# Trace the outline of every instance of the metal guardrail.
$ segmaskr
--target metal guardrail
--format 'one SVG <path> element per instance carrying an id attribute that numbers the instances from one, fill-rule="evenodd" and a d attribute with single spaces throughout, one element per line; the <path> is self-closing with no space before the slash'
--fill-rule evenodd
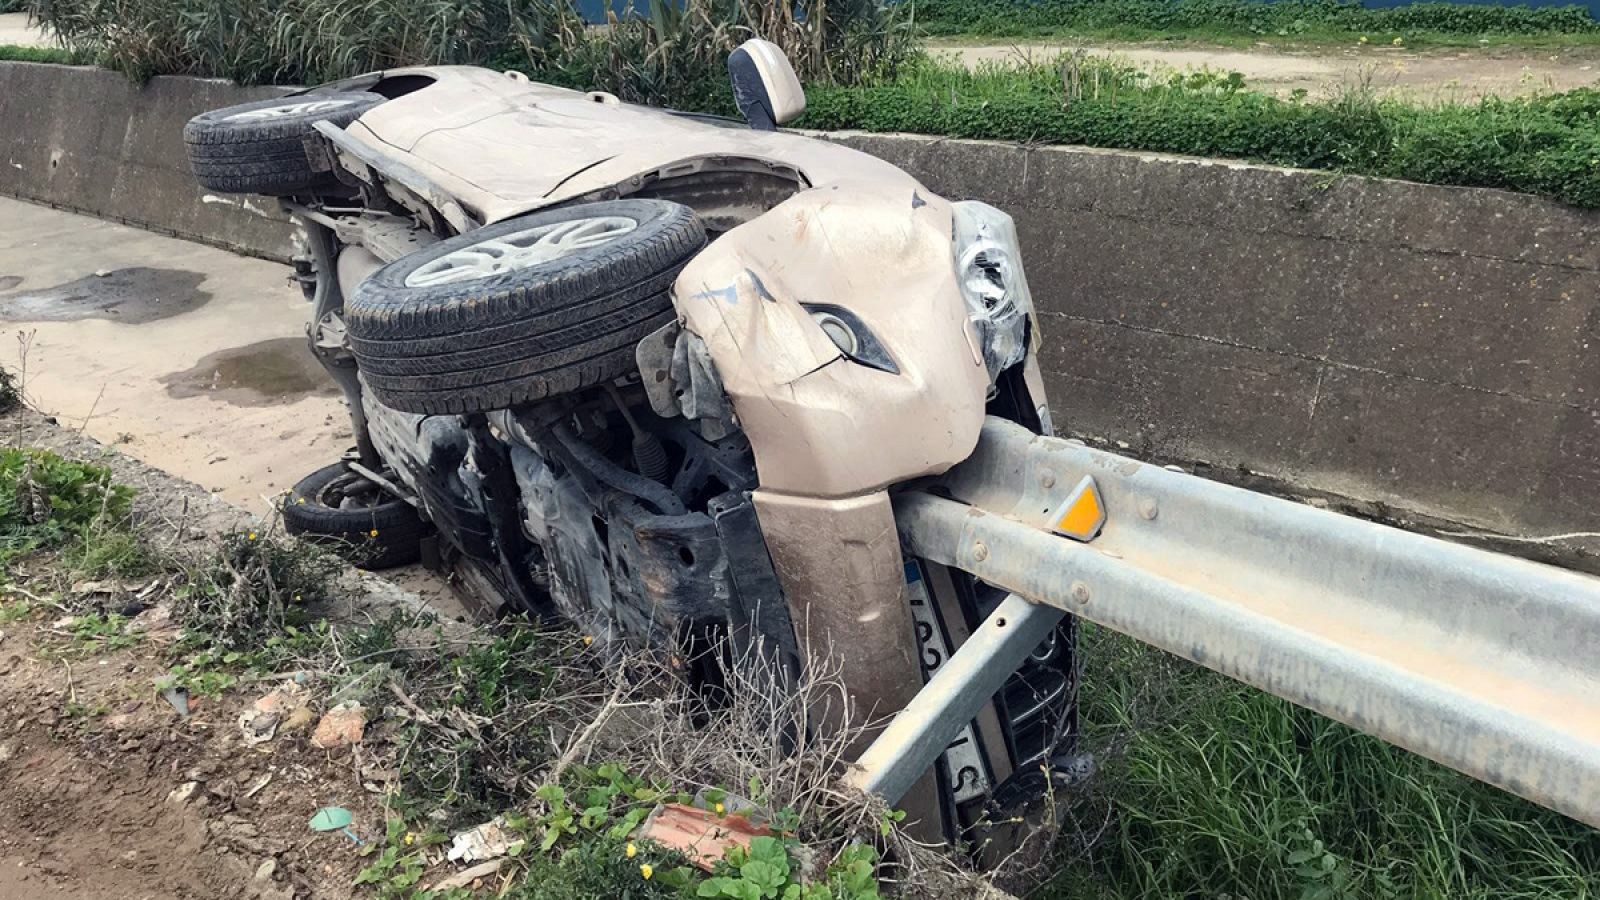
<path id="1" fill-rule="evenodd" d="M 1020 663 L 1037 628 L 1068 611 L 1213 669 L 1600 828 L 1600 579 L 1450 543 L 1231 487 L 1057 439 L 1038 437 L 1011 423 L 990 419 L 975 454 L 941 481 L 952 500 L 917 491 L 896 498 L 896 516 L 907 551 L 962 569 L 1014 593 L 864 753 L 851 777 L 857 786 L 897 800 L 997 684 Z M 1085 475 L 1095 479 L 1107 518 L 1099 536 L 1084 544 L 1055 534 L 1048 526 Z"/>

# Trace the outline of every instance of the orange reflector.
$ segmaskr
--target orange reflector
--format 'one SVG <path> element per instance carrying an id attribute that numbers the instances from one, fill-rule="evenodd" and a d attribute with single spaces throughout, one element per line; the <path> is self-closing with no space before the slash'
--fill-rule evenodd
<path id="1" fill-rule="evenodd" d="M 1087 542 L 1097 536 L 1106 521 L 1106 514 L 1093 476 L 1085 476 L 1074 489 L 1053 519 L 1052 531 L 1075 540 Z"/>

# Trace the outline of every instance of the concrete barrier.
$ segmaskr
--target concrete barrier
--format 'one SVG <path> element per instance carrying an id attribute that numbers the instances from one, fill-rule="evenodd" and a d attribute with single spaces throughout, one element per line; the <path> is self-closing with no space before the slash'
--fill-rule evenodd
<path id="1" fill-rule="evenodd" d="M 257 256 L 286 260 L 290 254 L 290 227 L 272 200 L 211 195 L 201 190 L 189 172 L 182 139 L 183 124 L 198 112 L 280 94 L 281 88 L 241 88 L 226 81 L 177 77 L 157 77 L 141 87 L 120 74 L 95 68 L 0 61 L 0 193 L 139 226 Z"/>
<path id="2" fill-rule="evenodd" d="M 1600 215 L 1499 191 L 1446 188 L 1223 162 L 1075 148 L 1036 148 L 899 135 L 839 134 L 833 138 L 901 165 L 945 197 L 986 199 L 1016 216 L 1042 325 L 1044 366 L 1061 429 L 1151 458 L 1205 468 L 1214 477 L 1315 495 L 1357 512 L 1527 537 L 1596 530 L 1600 498 Z M 196 112 L 271 94 L 208 80 L 159 77 L 142 89 L 109 72 L 0 62 L 0 191 L 274 258 L 286 258 L 289 232 L 280 220 L 256 215 L 233 198 L 208 198 L 189 180 L 179 135 L 184 122 Z M 1587 554 L 1600 563 L 1600 541 L 1582 538 L 1538 546 L 1567 561 Z M 250 204 L 275 216 L 266 200 Z"/>
<path id="3" fill-rule="evenodd" d="M 956 140 L 851 134 L 837 139 L 907 168 L 945 197 L 984 199 L 1010 211 L 1018 221 L 1029 278 L 1042 317 L 1045 368 L 1053 407 L 1066 430 L 1156 458 L 1206 464 L 1222 477 L 1268 476 L 1281 484 L 1359 502 L 1358 511 L 1433 519 L 1522 536 L 1598 530 L 1600 523 L 1600 216 L 1524 195 L 1331 175 L 1228 162 L 1063 147 L 1025 148 Z"/>

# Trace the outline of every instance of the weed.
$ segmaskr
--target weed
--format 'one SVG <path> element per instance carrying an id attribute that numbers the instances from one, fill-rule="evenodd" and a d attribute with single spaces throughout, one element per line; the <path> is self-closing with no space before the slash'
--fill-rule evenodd
<path id="1" fill-rule="evenodd" d="M 72 637 L 79 650 L 86 654 L 97 654 L 113 652 L 131 647 L 140 642 L 140 636 L 128 630 L 128 620 L 119 614 L 104 615 L 85 615 L 76 617 L 71 627 Z"/>
<path id="2" fill-rule="evenodd" d="M 363 855 L 373 856 L 372 861 L 357 875 L 355 885 L 371 885 L 379 898 L 435 898 L 434 893 L 418 891 L 417 887 L 427 867 L 427 850 L 445 841 L 442 834 L 430 831 L 420 834 L 410 831 L 403 820 L 391 819 L 386 824 L 385 842 L 381 845 L 368 844 L 363 847 Z"/>
<path id="3" fill-rule="evenodd" d="M 811 88 L 805 123 L 816 128 L 909 132 L 970 138 L 1083 145 L 1253 160 L 1273 164 L 1451 185 L 1502 188 L 1545 196 L 1580 207 L 1600 208 L 1600 131 L 1600 90 L 1421 107 L 1354 89 L 1329 102 L 1281 99 L 1249 90 L 1242 80 L 1228 76 L 1157 78 L 1119 63 L 1068 57 L 1053 64 L 988 65 L 976 71 L 925 61 L 892 83 L 855 89 Z"/>
<path id="4" fill-rule="evenodd" d="M 172 666 L 166 676 L 157 680 L 156 689 L 160 691 L 172 687 L 182 687 L 191 695 L 203 697 L 218 697 L 237 685 L 239 678 L 226 669 L 212 665 L 205 662 L 190 662 Z M 232 666 L 230 662 L 222 666 Z"/>
<path id="5" fill-rule="evenodd" d="M 84 722 L 105 716 L 109 711 L 109 706 L 102 704 L 87 705 L 82 703 L 69 701 L 62 709 L 62 716 L 68 720 Z"/>
<path id="6" fill-rule="evenodd" d="M 0 61 L 27 62 L 66 65 L 82 65 L 89 61 L 78 54 L 58 48 L 0 44 Z"/>
<path id="7" fill-rule="evenodd" d="M 15 599 L 0 603 L 0 624 L 9 624 L 21 621 L 31 616 L 34 610 L 32 601 L 25 599 Z"/>
<path id="8" fill-rule="evenodd" d="M 1168 36 L 1189 34 L 1264 37 L 1381 35 L 1386 42 L 1400 33 L 1478 38 L 1484 35 L 1582 35 L 1600 32 L 1600 25 L 1584 6 L 1522 6 L 1429 2 L 1386 8 L 1371 8 L 1349 0 L 1028 0 L 919 0 L 918 21 L 929 33 L 1015 37 L 1028 35 L 1114 31 L 1132 36 Z"/>
<path id="9" fill-rule="evenodd" d="M 0 367 L 0 414 L 8 412 L 19 406 L 22 401 L 21 391 L 17 377 L 4 367 Z M 9 46 L 0 45 L 0 59 L 8 58 L 5 53 Z"/>
<path id="10" fill-rule="evenodd" d="M 910 16 L 900 6 L 833 0 L 802 0 L 796 3 L 773 0 L 687 0 L 683 4 L 650 0 L 648 16 L 613 16 L 606 29 L 592 29 L 568 18 L 541 45 L 524 47 L 524 60 L 506 59 L 505 63 L 526 65 L 542 79 L 576 88 L 606 90 L 626 100 L 695 111 L 726 114 L 735 112 L 726 69 L 728 53 L 745 40 L 758 36 L 779 44 L 803 81 L 820 84 L 851 85 L 881 82 L 890 78 L 917 54 Z"/>
<path id="11" fill-rule="evenodd" d="M 187 567 L 185 582 L 175 591 L 174 616 L 192 638 L 213 649 L 250 653 L 267 646 L 274 637 L 282 637 L 288 627 L 306 624 L 303 609 L 308 604 L 330 601 L 337 592 L 335 579 L 344 570 L 341 561 L 306 545 L 277 540 L 254 530 L 225 535 L 213 556 Z"/>
<path id="12" fill-rule="evenodd" d="M 791 858 L 789 848 L 782 840 L 771 837 L 755 837 L 747 848 L 732 847 L 712 876 L 700 884 L 696 892 L 696 897 L 731 898 L 738 900 L 762 900 L 767 897 L 785 900 L 876 900 L 879 896 L 875 851 L 870 845 L 858 844 L 847 846 L 819 880 L 807 884 L 800 881 L 800 871 Z"/>
<path id="13" fill-rule="evenodd" d="M 1303 709 L 1099 628 L 1085 627 L 1084 739 L 1100 759 L 1099 793 L 1075 813 L 1082 833 L 1059 848 L 1059 876 L 1042 898 L 1207 896 L 1313 898 L 1359 897 L 1470 900 L 1595 896 L 1600 889 L 1600 833 Z"/>
<path id="14" fill-rule="evenodd" d="M 76 553 L 80 567 L 128 559 L 126 541 L 132 489 L 112 483 L 108 469 L 70 460 L 44 450 L 0 449 L 0 568 L 18 555 L 41 550 L 66 550 Z M 103 543 L 114 540 L 119 548 L 113 553 Z M 79 568 L 81 574 L 100 574 Z"/>

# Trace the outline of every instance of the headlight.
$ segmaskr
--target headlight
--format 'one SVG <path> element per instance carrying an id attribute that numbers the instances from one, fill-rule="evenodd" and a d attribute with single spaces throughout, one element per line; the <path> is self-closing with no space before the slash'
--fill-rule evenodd
<path id="1" fill-rule="evenodd" d="M 1032 311 L 1031 297 L 1022 268 L 1014 224 L 1010 216 L 987 204 L 975 201 L 963 201 L 952 204 L 955 215 L 955 264 L 970 316 L 978 332 L 984 362 L 992 385 L 1001 372 L 1024 360 L 1027 350 L 1027 321 Z"/>

